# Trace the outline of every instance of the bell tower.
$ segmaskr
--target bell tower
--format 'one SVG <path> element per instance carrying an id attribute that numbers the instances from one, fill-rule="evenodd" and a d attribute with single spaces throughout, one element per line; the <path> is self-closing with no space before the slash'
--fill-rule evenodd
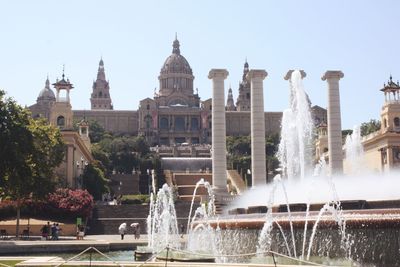
<path id="1" fill-rule="evenodd" d="M 250 83 L 247 79 L 246 76 L 249 71 L 249 65 L 246 58 L 246 60 L 244 66 L 242 80 L 239 84 L 239 94 L 237 99 L 236 106 L 237 111 L 250 111 L 251 96 L 250 89 Z"/>
<path id="2" fill-rule="evenodd" d="M 392 79 L 392 76 L 390 76 L 388 83 L 384 83 L 384 87 L 380 90 L 384 93 L 385 98 L 385 102 L 381 110 L 381 132 L 395 132 L 400 133 L 400 87 L 399 82 L 395 83 Z"/>
<path id="3" fill-rule="evenodd" d="M 93 89 L 90 100 L 91 102 L 91 109 L 94 110 L 113 110 L 113 106 L 111 98 L 110 93 L 109 81 L 106 80 L 104 65 L 103 59 L 101 58 L 98 69 L 97 78 L 93 83 L 92 89 Z"/>
<path id="4" fill-rule="evenodd" d="M 229 111 L 235 111 L 236 109 L 235 105 L 234 104 L 233 96 L 231 87 L 229 87 L 227 101 L 226 110 Z"/>
<path id="5" fill-rule="evenodd" d="M 52 105 L 50 115 L 50 123 L 58 127 L 62 130 L 73 130 L 73 115 L 72 108 L 70 102 L 70 90 L 74 88 L 72 84 L 70 83 L 69 78 L 65 79 L 64 68 L 61 81 L 57 79 L 53 85 L 56 90 L 56 102 Z"/>

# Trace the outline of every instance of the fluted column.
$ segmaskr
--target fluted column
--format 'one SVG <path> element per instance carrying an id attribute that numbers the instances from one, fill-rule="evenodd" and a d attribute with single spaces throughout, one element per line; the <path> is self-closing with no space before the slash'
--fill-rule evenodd
<path id="1" fill-rule="evenodd" d="M 226 192 L 227 177 L 226 172 L 227 163 L 226 162 L 226 122 L 225 118 L 224 81 L 229 74 L 227 70 L 223 69 L 211 69 L 208 78 L 212 80 L 213 85 L 212 102 L 212 181 L 214 190 L 218 192 Z"/>
<path id="2" fill-rule="evenodd" d="M 251 84 L 251 93 L 250 91 L 251 99 L 251 144 L 252 176 L 252 186 L 254 187 L 264 185 L 266 184 L 266 167 L 265 144 L 265 129 L 264 108 L 263 85 L 263 81 L 268 74 L 265 70 L 250 70 L 247 77 Z"/>
<path id="3" fill-rule="evenodd" d="M 322 78 L 323 81 L 327 80 L 328 88 L 328 108 L 327 112 L 328 122 L 328 139 L 329 167 L 329 171 L 331 175 L 339 174 L 340 176 L 343 172 L 342 135 L 341 122 L 340 99 L 339 86 L 339 80 L 345 76 L 341 71 L 326 71 Z"/>

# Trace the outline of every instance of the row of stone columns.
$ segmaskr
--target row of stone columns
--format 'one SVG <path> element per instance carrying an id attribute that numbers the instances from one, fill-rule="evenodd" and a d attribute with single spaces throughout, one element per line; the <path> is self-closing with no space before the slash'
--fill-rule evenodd
<path id="1" fill-rule="evenodd" d="M 226 69 L 211 69 L 208 78 L 212 80 L 213 85 L 212 102 L 212 170 L 213 187 L 217 194 L 226 193 L 226 186 L 227 178 L 226 171 L 227 167 L 226 160 L 226 131 L 225 108 L 225 94 L 224 81 L 227 77 L 229 73 Z M 265 132 L 264 106 L 263 85 L 263 80 L 267 77 L 268 73 L 264 70 L 250 70 L 247 77 L 251 85 L 251 135 L 252 183 L 253 187 L 260 186 L 266 184 Z M 343 76 L 342 71 L 328 71 L 323 75 L 322 80 L 327 81 L 328 87 L 328 135 L 329 157 L 329 168 L 331 174 L 339 174 L 343 172 L 342 142 L 341 133 L 340 99 L 339 90 L 339 81 Z"/>

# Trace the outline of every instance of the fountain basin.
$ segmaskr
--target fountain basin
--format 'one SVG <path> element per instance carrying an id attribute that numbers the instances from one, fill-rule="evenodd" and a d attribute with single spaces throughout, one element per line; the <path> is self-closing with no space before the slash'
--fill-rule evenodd
<path id="1" fill-rule="evenodd" d="M 161 261 L 166 262 L 164 261 L 175 262 L 200 262 L 211 263 L 215 263 L 215 258 L 213 257 L 203 256 L 193 253 L 189 253 L 182 251 L 168 251 L 168 255 L 166 251 L 162 251 L 159 255 L 156 256 L 156 261 Z"/>
<path id="2" fill-rule="evenodd" d="M 149 259 L 153 256 L 153 252 L 151 248 L 147 246 L 138 246 L 136 250 L 134 250 L 134 257 L 135 261 L 145 261 Z"/>
<path id="3" fill-rule="evenodd" d="M 400 209 L 375 209 L 373 210 L 352 210 L 342 211 L 343 218 L 346 222 L 346 228 L 393 228 L 400 227 Z M 209 220 L 208 222 L 211 227 L 225 229 L 260 229 L 264 226 L 265 220 L 265 214 L 258 213 L 260 214 L 245 214 L 229 215 L 221 217 L 217 220 Z M 304 228 L 304 224 L 307 222 L 307 227 L 312 228 L 317 220 L 319 211 L 310 211 L 306 221 L 306 212 L 291 212 L 291 218 L 294 228 Z M 318 225 L 318 228 L 337 228 L 337 222 L 329 215 L 323 215 Z M 290 224 L 288 213 L 278 212 L 280 213 L 273 213 L 274 220 L 284 228 L 288 228 Z M 201 221 L 193 222 L 193 227 L 201 223 Z"/>

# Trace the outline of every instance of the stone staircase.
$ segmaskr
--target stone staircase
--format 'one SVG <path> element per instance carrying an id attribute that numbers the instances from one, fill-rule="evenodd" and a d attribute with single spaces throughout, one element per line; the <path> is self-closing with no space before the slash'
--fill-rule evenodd
<path id="1" fill-rule="evenodd" d="M 239 173 L 235 170 L 227 170 L 227 179 L 230 181 L 231 185 L 236 192 L 238 194 L 242 194 L 247 188 L 242 178 Z"/>
<path id="2" fill-rule="evenodd" d="M 87 233 L 96 235 L 103 234 L 118 234 L 118 229 L 119 225 L 125 222 L 129 226 L 132 223 L 139 223 L 142 235 L 146 233 L 146 222 L 149 212 L 149 205 L 137 204 L 115 205 L 104 205 L 96 204 L 94 208 L 92 218 L 88 224 L 89 227 Z M 177 201 L 175 204 L 175 208 L 178 220 L 178 225 L 183 224 L 186 228 L 188 215 L 190 208 L 190 202 Z M 198 203 L 194 205 L 193 211 L 198 207 Z M 128 227 L 128 233 L 129 234 L 133 234 L 129 231 L 132 228 Z"/>
<path id="3" fill-rule="evenodd" d="M 178 193 L 180 200 L 190 202 L 192 201 L 194 191 L 197 183 L 202 179 L 212 184 L 212 174 L 208 173 L 173 173 L 173 180 L 178 189 Z M 196 193 L 195 200 L 198 202 L 202 200 L 207 200 L 208 196 L 207 189 L 203 186 L 199 186 Z"/>
<path id="4" fill-rule="evenodd" d="M 124 195 L 131 194 L 139 194 L 139 176 L 136 172 L 136 174 L 112 174 L 110 178 L 111 178 L 111 191 L 116 195 L 120 195 L 120 194 Z"/>

